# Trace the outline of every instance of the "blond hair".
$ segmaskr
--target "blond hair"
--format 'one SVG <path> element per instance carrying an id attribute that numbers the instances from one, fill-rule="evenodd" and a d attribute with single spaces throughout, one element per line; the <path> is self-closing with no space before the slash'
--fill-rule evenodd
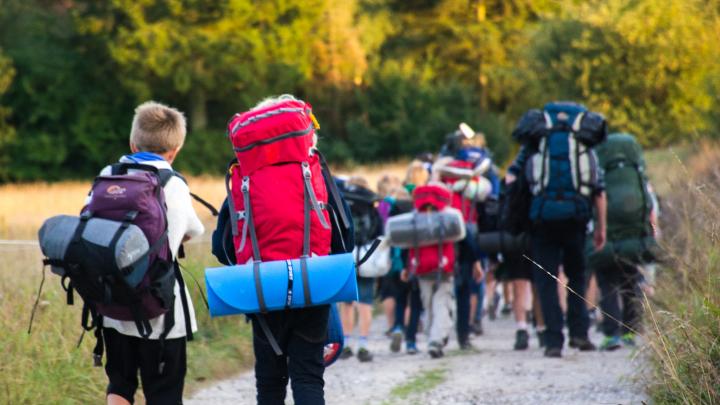
<path id="1" fill-rule="evenodd" d="M 134 145 L 141 151 L 157 153 L 166 153 L 177 149 L 183 146 L 186 135 L 186 121 L 183 113 L 174 108 L 152 101 L 148 101 L 138 106 L 135 110 L 135 114 L 133 119 L 130 137 L 130 143 Z"/>
<path id="2" fill-rule="evenodd" d="M 418 186 L 426 184 L 429 179 L 429 174 L 425 166 L 421 161 L 417 160 L 413 160 L 410 164 L 407 170 L 405 179 L 404 183 Z"/>

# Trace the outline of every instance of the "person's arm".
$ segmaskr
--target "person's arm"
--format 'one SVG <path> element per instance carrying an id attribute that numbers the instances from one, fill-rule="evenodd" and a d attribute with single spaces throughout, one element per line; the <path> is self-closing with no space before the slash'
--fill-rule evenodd
<path id="1" fill-rule="evenodd" d="M 508 169 L 505 178 L 506 183 L 509 184 L 516 180 L 517 177 L 522 174 L 523 169 L 532 152 L 531 148 L 527 145 L 523 144 L 520 149 L 515 159 Z"/>
<path id="2" fill-rule="evenodd" d="M 606 194 L 603 190 L 595 196 L 594 200 L 597 217 L 596 225 L 594 231 L 594 246 L 596 251 L 601 251 L 606 242 L 607 211 L 607 201 Z"/>

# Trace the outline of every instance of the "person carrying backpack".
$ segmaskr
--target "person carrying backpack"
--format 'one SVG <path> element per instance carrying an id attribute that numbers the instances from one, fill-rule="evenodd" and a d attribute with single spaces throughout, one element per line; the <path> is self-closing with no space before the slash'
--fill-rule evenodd
<path id="1" fill-rule="evenodd" d="M 122 157 L 118 163 L 105 167 L 95 181 L 80 217 L 59 216 L 49 219 L 40 230 L 40 244 L 55 272 L 61 275 L 69 304 L 73 303 L 74 290 L 83 298 L 83 327 L 87 330 L 95 329 L 97 341 L 94 351 L 95 364 L 100 367 L 103 351 L 107 352 L 105 369 L 108 379 L 107 404 L 131 404 L 138 386 L 138 370 L 147 404 L 181 404 L 186 370 L 186 343 L 197 329 L 192 302 L 183 282 L 177 262 L 182 242 L 202 234 L 205 230 L 191 204 L 191 194 L 183 178 L 172 169 L 171 165 L 182 148 L 186 134 L 185 117 L 178 110 L 153 102 L 146 102 L 136 108 L 130 135 L 131 154 Z"/>
<path id="2" fill-rule="evenodd" d="M 532 224 L 530 258 L 534 263 L 533 276 L 539 296 L 546 329 L 544 336 L 546 357 L 561 357 L 563 344 L 563 315 L 560 307 L 556 279 L 561 262 L 569 281 L 569 287 L 579 295 L 569 293 L 567 319 L 570 337 L 569 346 L 583 351 L 596 350 L 595 345 L 588 339 L 589 319 L 586 306 L 582 298 L 585 292 L 585 230 L 595 208 L 597 223 L 593 237 L 594 248 L 600 250 L 605 245 L 606 225 L 606 200 L 602 171 L 598 166 L 594 146 L 602 142 L 607 135 L 606 123 L 601 115 L 588 111 L 583 105 L 570 102 L 547 103 L 542 110 L 530 110 L 520 120 L 512 136 L 523 144 L 506 177 L 510 183 L 523 174 L 529 182 L 530 196 L 528 219 Z"/>
<path id="3" fill-rule="evenodd" d="M 645 172 L 645 165 L 640 146 L 631 134 L 612 134 L 597 149 L 600 167 L 604 170 L 606 190 L 608 202 L 607 225 L 607 244 L 602 251 L 589 251 L 588 266 L 595 272 L 601 292 L 600 309 L 611 316 L 603 316 L 602 329 L 605 337 L 599 346 L 601 350 L 614 350 L 620 348 L 622 343 L 634 346 L 635 334 L 641 326 L 640 320 L 642 309 L 640 286 L 643 277 L 637 267 L 652 260 L 652 249 L 655 244 L 652 216 L 653 202 Z"/>
<path id="4" fill-rule="evenodd" d="M 378 237 L 382 235 L 383 229 L 382 219 L 375 205 L 379 200 L 379 196 L 370 190 L 367 181 L 361 177 L 351 177 L 342 189 L 342 193 L 350 208 L 353 222 L 355 246 L 359 261 L 362 247 L 367 247 Z M 358 275 L 358 286 L 359 298 L 357 303 L 342 303 L 340 307 L 344 333 L 346 342 L 350 343 L 355 324 L 355 308 L 357 308 L 358 322 L 357 357 L 360 362 L 372 362 L 373 356 L 368 347 L 368 340 L 372 318 L 373 305 L 376 279 Z M 340 358 L 345 359 L 353 356 L 353 352 L 349 344 L 344 348 Z"/>
<path id="5" fill-rule="evenodd" d="M 292 385 L 294 402 L 299 405 L 324 405 L 324 350 L 328 335 L 331 305 L 312 305 L 316 293 L 310 290 L 311 261 L 329 255 L 351 252 L 353 244 L 352 226 L 347 205 L 340 194 L 323 158 L 317 148 L 317 123 L 308 104 L 288 94 L 265 99 L 248 111 L 234 116 L 227 128 L 236 154 L 226 177 L 228 196 L 222 207 L 213 237 L 212 252 L 222 264 L 252 264 L 259 312 L 248 315 L 252 323 L 256 386 L 258 404 L 281 404 L 285 402 L 288 380 Z M 264 308 L 264 294 L 273 295 L 269 291 L 273 286 L 262 282 L 261 264 L 286 262 L 288 274 L 294 274 L 292 259 L 298 259 L 303 281 L 288 276 L 282 287 L 286 304 L 283 309 L 271 310 Z M 304 296 L 303 307 L 290 307 L 296 299 L 293 286 L 298 280 L 302 286 L 299 296 Z"/>

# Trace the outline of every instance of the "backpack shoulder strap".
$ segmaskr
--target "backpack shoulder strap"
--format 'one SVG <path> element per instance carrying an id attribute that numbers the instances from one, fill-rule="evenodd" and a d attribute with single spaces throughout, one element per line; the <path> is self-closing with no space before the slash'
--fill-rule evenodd
<path id="1" fill-rule="evenodd" d="M 171 178 L 176 177 L 183 181 L 187 185 L 188 183 L 186 179 L 183 175 L 176 171 L 171 169 L 159 169 L 158 173 L 160 180 L 161 187 L 165 187 Z M 198 202 L 209 210 L 213 216 L 218 217 L 218 210 L 210 203 L 196 194 L 190 192 L 190 196 Z"/>

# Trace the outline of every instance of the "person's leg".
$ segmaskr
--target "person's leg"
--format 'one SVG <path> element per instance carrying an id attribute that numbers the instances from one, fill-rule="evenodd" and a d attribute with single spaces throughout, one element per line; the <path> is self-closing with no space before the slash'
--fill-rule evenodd
<path id="1" fill-rule="evenodd" d="M 611 316 L 604 316 L 602 322 L 602 328 L 604 335 L 608 337 L 619 336 L 620 332 L 620 324 L 616 321 L 622 318 L 621 311 L 619 304 L 619 291 L 620 287 L 619 282 L 619 275 L 620 269 L 615 267 L 601 268 L 596 270 L 596 276 L 600 291 L 600 307 L 602 311 Z"/>
<path id="2" fill-rule="evenodd" d="M 560 246 L 550 238 L 553 234 L 553 230 L 539 229 L 532 237 L 531 259 L 535 261 L 540 267 L 533 265 L 533 277 L 538 294 L 543 317 L 546 327 L 544 334 L 544 338 L 546 346 L 546 351 L 551 350 L 562 349 L 564 343 L 563 330 L 563 318 L 558 295 L 558 285 L 556 281 L 551 275 L 557 277 L 562 252 Z"/>
<path id="3" fill-rule="evenodd" d="M 349 302 L 349 303 L 340 303 L 340 313 L 345 343 L 345 347 L 341 356 L 341 358 L 346 358 L 352 356 L 352 337 L 355 325 L 355 303 Z"/>
<path id="4" fill-rule="evenodd" d="M 453 326 L 453 284 L 449 281 L 441 281 L 436 287 L 432 299 L 431 308 L 433 321 L 430 327 L 430 342 L 444 342 L 449 336 Z"/>
<path id="5" fill-rule="evenodd" d="M 408 349 L 415 348 L 416 342 L 416 337 L 419 321 L 423 306 L 421 297 L 420 288 L 417 279 L 409 283 L 410 304 L 409 306 L 410 312 L 405 335 L 405 338 L 408 345 Z"/>
<path id="6" fill-rule="evenodd" d="M 641 321 L 643 309 L 642 302 L 642 293 L 640 287 L 641 275 L 635 265 L 624 265 L 622 273 L 623 282 L 622 283 L 621 293 L 623 306 L 622 317 L 623 323 L 622 330 L 623 334 L 631 333 L 636 334 L 641 327 Z"/>
<path id="7" fill-rule="evenodd" d="M 324 375 L 323 351 L 325 338 L 327 331 L 328 316 L 329 310 L 328 306 L 320 306 L 293 311 L 293 329 L 287 345 L 287 367 L 292 387 L 294 403 L 298 405 L 324 405 Z"/>
<path id="8" fill-rule="evenodd" d="M 359 329 L 358 348 L 359 352 L 368 350 L 368 341 L 370 329 L 372 321 L 372 313 L 373 309 L 372 304 L 362 303 L 358 303 L 358 311 L 359 321 L 358 325 Z"/>
<path id="9" fill-rule="evenodd" d="M 253 347 L 255 358 L 255 373 L 257 396 L 257 405 L 270 405 L 283 404 L 286 396 L 287 383 L 289 379 L 287 365 L 287 353 L 281 356 L 276 355 L 265 335 L 256 318 L 252 316 L 253 343 Z M 285 346 L 282 337 L 277 332 L 278 328 L 283 321 L 280 313 L 272 313 L 264 315 L 267 323 L 275 338 L 282 347 Z"/>
<path id="10" fill-rule="evenodd" d="M 502 281 L 503 301 L 504 301 L 502 311 L 501 309 L 501 314 L 506 315 L 510 313 L 512 309 L 511 309 L 514 298 L 512 294 L 512 288 L 511 284 L 508 280 Z"/>
<path id="11" fill-rule="evenodd" d="M 391 274 L 388 274 L 380 279 L 380 296 L 383 307 L 383 310 L 386 317 L 388 328 L 388 332 L 392 330 L 395 324 L 395 305 L 396 307 L 395 294 L 396 286 Z"/>
<path id="12" fill-rule="evenodd" d="M 497 302 L 496 281 L 496 277 L 495 272 L 488 272 L 485 279 L 486 285 L 486 290 L 487 308 L 488 318 L 493 321 L 496 317 L 497 311 Z"/>
<path id="13" fill-rule="evenodd" d="M 396 289 L 395 300 L 394 329 L 398 329 L 403 330 L 405 326 L 405 311 L 407 307 L 409 297 L 410 287 L 410 283 L 403 282 L 399 282 Z"/>
<path id="14" fill-rule="evenodd" d="M 167 339 L 164 343 L 162 349 L 162 354 L 160 354 L 161 347 L 158 340 L 143 340 L 137 345 L 140 352 L 140 370 L 143 392 L 147 404 L 170 405 L 182 404 L 184 381 L 187 369 L 186 362 L 186 338 Z M 159 372 L 159 365 L 161 358 L 164 363 L 163 372 Z"/>
<path id="15" fill-rule="evenodd" d="M 472 280 L 472 263 L 464 261 L 460 263 L 460 272 L 454 283 L 457 313 L 456 326 L 458 341 L 461 346 L 469 343 L 470 300 Z"/>
<path id="16" fill-rule="evenodd" d="M 568 279 L 568 286 L 570 289 L 567 294 L 567 314 L 569 334 L 571 338 L 575 338 L 578 347 L 582 350 L 593 350 L 596 348 L 588 341 L 588 333 L 590 322 L 586 303 L 584 299 L 587 285 L 586 279 L 585 262 L 585 227 L 580 227 L 572 234 L 568 234 L 564 241 L 563 257 L 564 269 Z"/>
<path id="17" fill-rule="evenodd" d="M 141 339 L 121 334 L 114 329 L 104 327 L 103 332 L 106 354 L 105 371 L 109 381 L 107 388 L 107 403 L 110 405 L 125 405 L 133 403 L 135 393 L 138 386 L 138 381 L 137 377 L 139 366 L 138 354 L 137 346 Z"/>

